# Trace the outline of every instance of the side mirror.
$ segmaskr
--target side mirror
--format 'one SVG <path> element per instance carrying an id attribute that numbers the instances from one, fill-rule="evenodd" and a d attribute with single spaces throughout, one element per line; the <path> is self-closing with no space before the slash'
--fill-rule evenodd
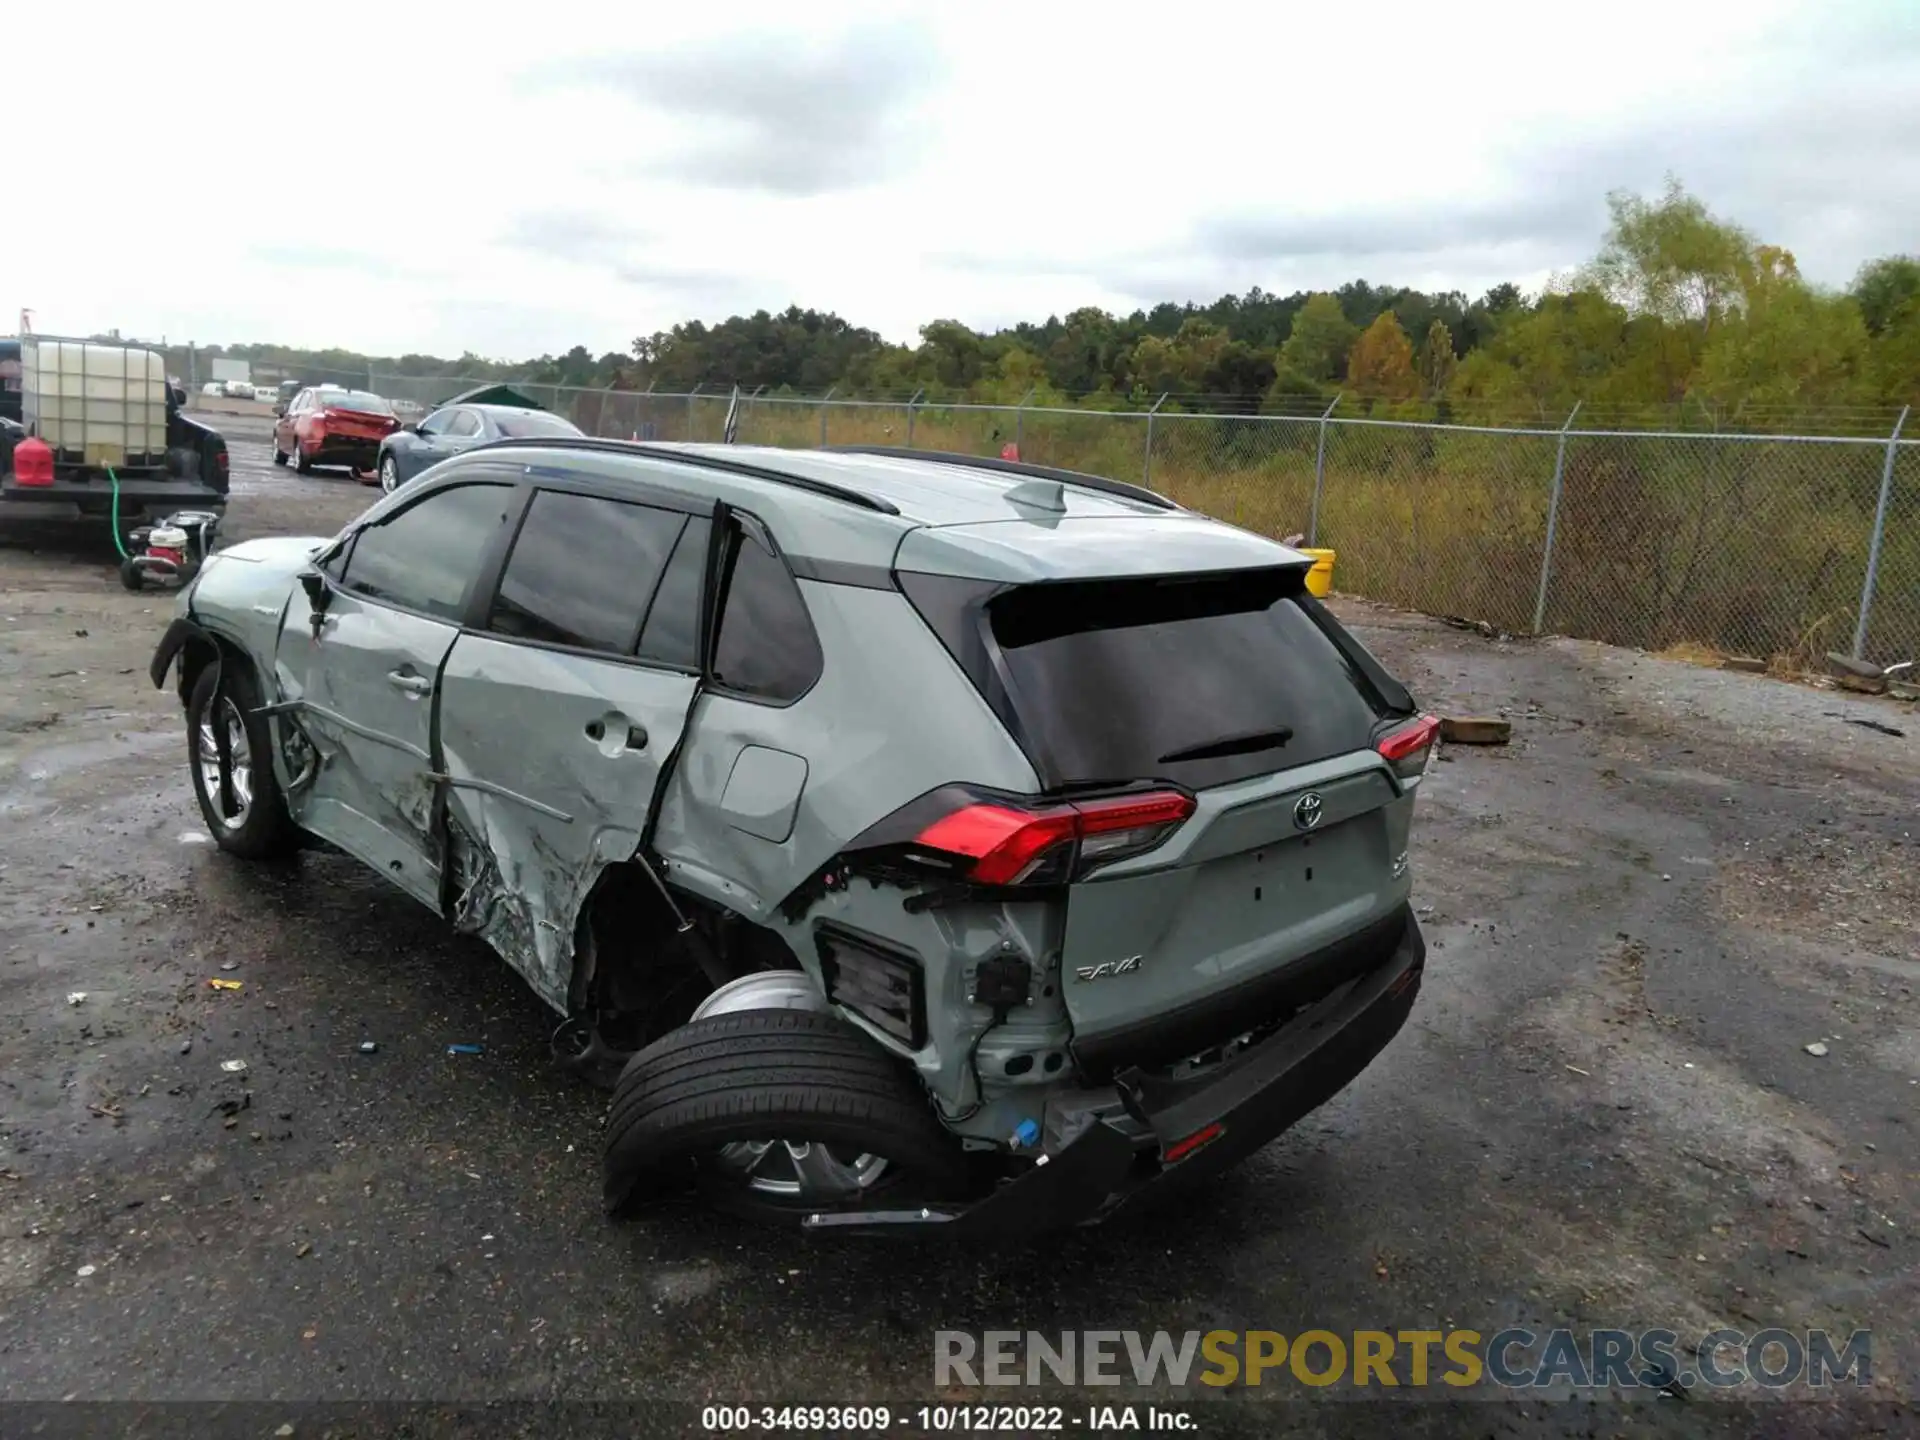
<path id="1" fill-rule="evenodd" d="M 415 421 L 410 421 L 402 424 L 400 428 L 403 432 L 417 435 L 420 433 L 419 422 Z"/>
<path id="2" fill-rule="evenodd" d="M 183 387 L 171 387 L 171 391 L 176 408 L 184 408 L 188 402 L 188 393 Z"/>
<path id="3" fill-rule="evenodd" d="M 309 569 L 301 572 L 298 578 L 309 602 L 310 608 L 316 620 L 324 614 L 330 602 L 331 593 L 324 575 L 318 569 Z"/>
<path id="4" fill-rule="evenodd" d="M 276 417 L 284 417 L 287 412 L 287 406 L 283 403 L 276 403 L 273 408 L 273 412 Z"/>

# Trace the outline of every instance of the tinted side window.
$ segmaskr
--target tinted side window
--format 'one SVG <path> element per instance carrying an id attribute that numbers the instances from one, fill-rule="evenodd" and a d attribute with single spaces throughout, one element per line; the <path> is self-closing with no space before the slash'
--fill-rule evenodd
<path id="1" fill-rule="evenodd" d="M 479 433 L 481 427 L 478 416 L 470 411 L 463 410 L 455 413 L 447 427 L 446 432 L 450 437 L 468 437 Z"/>
<path id="2" fill-rule="evenodd" d="M 711 527 L 709 519 L 697 517 L 689 519 L 659 586 L 643 629 L 639 651 L 641 658 L 695 670 L 700 662 L 698 645 L 704 577 Z"/>
<path id="3" fill-rule="evenodd" d="M 343 586 L 350 593 L 416 610 L 456 623 L 462 618 L 466 592 L 489 544 L 493 541 L 513 501 L 513 486 L 499 484 L 469 484 L 440 491 L 356 535 Z"/>
<path id="4" fill-rule="evenodd" d="M 797 584 L 783 562 L 755 535 L 743 532 L 737 541 L 714 653 L 713 676 L 721 686 L 741 694 L 776 701 L 792 701 L 806 692 L 820 675 L 823 662 L 819 643 Z"/>
<path id="5" fill-rule="evenodd" d="M 582 495 L 545 491 L 537 494 L 515 541 L 491 610 L 488 628 L 502 635 L 623 655 L 633 653 L 643 618 L 687 518 L 674 511 Z"/>

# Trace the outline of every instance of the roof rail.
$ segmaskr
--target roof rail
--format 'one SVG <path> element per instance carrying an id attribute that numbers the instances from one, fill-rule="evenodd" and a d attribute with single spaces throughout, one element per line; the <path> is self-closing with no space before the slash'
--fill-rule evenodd
<path id="1" fill-rule="evenodd" d="M 826 452 L 871 455 L 961 466 L 1012 475 L 1050 480 L 1137 501 L 1165 509 L 1180 510 L 1178 503 L 1145 487 L 1100 476 L 1025 462 L 960 453 L 909 448 L 855 444 L 822 447 Z"/>
<path id="2" fill-rule="evenodd" d="M 484 443 L 463 453 L 468 454 L 506 449 L 565 449 L 640 456 L 668 460 L 788 486 L 883 514 L 898 515 L 899 509 L 887 500 L 823 480 L 729 458 L 662 445 L 588 437 L 511 437 Z"/>

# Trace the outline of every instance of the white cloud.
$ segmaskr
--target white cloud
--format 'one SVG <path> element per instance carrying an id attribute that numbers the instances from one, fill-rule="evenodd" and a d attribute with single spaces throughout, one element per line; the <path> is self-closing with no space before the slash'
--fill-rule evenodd
<path id="1" fill-rule="evenodd" d="M 902 340 L 936 316 L 987 326 L 1093 304 L 1114 308 L 1366 279 L 1477 291 L 1506 278 L 1532 284 L 1591 255 L 1604 225 L 1606 190 L 1655 187 L 1672 170 L 1720 212 L 1795 250 L 1807 274 L 1832 284 L 1920 233 L 1920 9 L 1898 0 L 1834 9 L 1783 0 L 1621 0 L 1596 13 L 1530 4 L 1381 3 L 1358 12 L 1246 3 L 1092 12 L 1079 5 L 734 4 L 708 9 L 557 2 L 505 18 L 453 7 L 343 4 L 322 12 L 38 7 L 16 18 L 8 106 L 13 131 L 7 225 L 0 229 L 0 315 L 30 305 L 45 329 L 341 345 L 370 350 L 523 355 L 584 343 L 598 353 L 680 320 L 793 303 L 829 309 Z"/>

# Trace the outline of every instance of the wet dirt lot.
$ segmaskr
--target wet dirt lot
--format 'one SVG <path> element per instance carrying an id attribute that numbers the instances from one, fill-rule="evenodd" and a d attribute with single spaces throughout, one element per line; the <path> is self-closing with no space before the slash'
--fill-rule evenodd
<path id="1" fill-rule="evenodd" d="M 1766 1401 L 1760 1427 L 1773 1433 L 1909 1432 L 1919 1356 L 1920 1252 L 1920 713 L 1572 642 L 1493 642 L 1404 615 L 1348 606 L 1366 639 L 1433 709 L 1512 715 L 1511 748 L 1448 750 L 1424 786 L 1416 838 L 1417 901 L 1431 946 L 1426 987 L 1409 1027 L 1359 1083 L 1194 1203 L 1023 1248 L 821 1243 L 751 1233 L 685 1202 L 612 1226 L 599 1213 L 597 1148 L 603 1096 L 549 1067 L 551 1016 L 495 958 L 344 857 L 308 855 L 287 868 L 248 868 L 208 845 L 189 790 L 177 703 L 144 676 L 172 597 L 126 594 L 101 554 L 0 549 L 0 1400 L 863 1400 L 931 1400 L 934 1330 L 1539 1328 L 1873 1329 L 1874 1396 Z M 1711 1399 L 1617 1402 L 1500 1396 L 1433 1422 L 1488 1433 L 1748 1433 L 1757 1417 Z M 233 422 L 234 496 L 223 539 L 333 531 L 374 497 L 339 473 L 302 478 L 268 465 L 263 430 Z M 1187 1394 L 1206 1434 L 1248 1425 L 1247 1407 Z M 1412 1418 L 1348 1409 L 1336 1428 L 1404 1431 Z M 1297 1405 L 1260 1415 L 1263 1433 L 1319 1425 Z M 1902 738 L 1846 723 L 1852 716 L 1900 726 Z"/>

